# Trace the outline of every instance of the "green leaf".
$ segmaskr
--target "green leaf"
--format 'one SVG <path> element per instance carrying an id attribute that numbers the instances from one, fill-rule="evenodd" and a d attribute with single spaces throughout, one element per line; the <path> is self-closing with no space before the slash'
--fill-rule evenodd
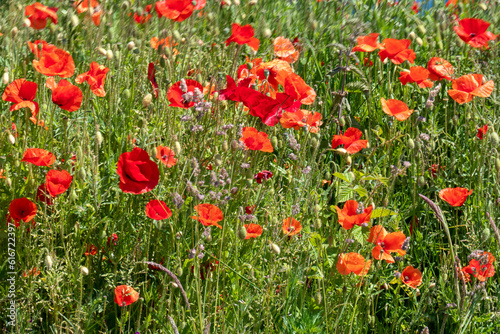
<path id="1" fill-rule="evenodd" d="M 352 198 L 353 197 L 355 192 L 353 188 L 349 185 L 341 184 L 339 188 L 339 192 L 337 196 L 337 202 L 344 202 Z"/>
<path id="2" fill-rule="evenodd" d="M 360 243 L 363 246 L 366 238 L 363 234 L 362 227 L 360 226 L 354 226 L 352 230 L 352 234 L 353 239 Z"/>
<path id="3" fill-rule="evenodd" d="M 389 209 L 383 208 L 378 208 L 374 210 L 373 209 L 371 216 L 372 219 L 377 218 L 385 217 L 388 216 L 397 215 L 398 213 L 393 211 Z"/>
<path id="4" fill-rule="evenodd" d="M 354 180 L 353 175 L 354 174 L 347 172 L 349 173 L 341 173 L 337 172 L 333 174 L 334 176 L 343 180 L 350 183 Z"/>
<path id="5" fill-rule="evenodd" d="M 368 191 L 363 187 L 358 185 L 353 189 L 358 193 L 358 195 L 362 197 L 366 197 L 368 195 Z"/>

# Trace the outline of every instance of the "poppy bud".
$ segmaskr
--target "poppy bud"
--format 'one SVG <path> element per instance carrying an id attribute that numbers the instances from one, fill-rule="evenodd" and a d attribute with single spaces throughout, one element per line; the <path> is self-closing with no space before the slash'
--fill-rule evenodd
<path id="1" fill-rule="evenodd" d="M 321 305 L 322 301 L 322 295 L 320 291 L 317 291 L 315 294 L 314 299 L 317 305 Z"/>
<path id="2" fill-rule="evenodd" d="M 86 276 L 89 275 L 89 269 L 87 267 L 83 266 L 80 267 L 80 273 L 81 271 L 82 275 Z"/>
<path id="3" fill-rule="evenodd" d="M 123 92 L 123 95 L 125 99 L 129 99 L 131 97 L 131 93 L 129 89 L 125 89 Z"/>
<path id="4" fill-rule="evenodd" d="M 18 33 L 18 29 L 17 27 L 13 27 L 11 30 L 11 35 L 14 39 Z"/>
<path id="5" fill-rule="evenodd" d="M 106 53 L 106 57 L 108 60 L 112 60 L 114 56 L 113 53 L 113 51 L 111 50 L 107 50 Z"/>
<path id="6" fill-rule="evenodd" d="M 9 132 L 8 135 L 8 139 L 11 144 L 14 145 L 16 141 L 15 137 Z"/>
<path id="7" fill-rule="evenodd" d="M 344 127 L 346 123 L 345 118 L 346 117 L 341 116 L 343 117 L 340 117 L 339 121 L 339 125 L 342 127 Z"/>
<path id="8" fill-rule="evenodd" d="M 229 147 L 228 143 L 226 142 L 228 141 L 223 141 L 222 146 L 222 148 L 224 152 L 228 151 Z"/>
<path id="9" fill-rule="evenodd" d="M 182 150 L 181 151 L 181 146 L 179 142 L 177 141 L 175 141 L 174 144 L 174 152 L 178 155 L 180 155 Z"/>
<path id="10" fill-rule="evenodd" d="M 278 138 L 275 136 L 274 135 L 271 139 L 271 143 L 274 149 L 275 147 L 277 150 L 278 146 Z"/>
<path id="11" fill-rule="evenodd" d="M 136 54 L 139 54 L 140 52 L 139 48 L 135 47 L 137 48 L 134 48 L 132 52 Z M 169 50 L 167 49 L 166 49 L 164 50 Z"/>
<path id="12" fill-rule="evenodd" d="M 279 246 L 273 243 L 274 242 L 269 242 L 269 244 L 271 251 L 277 255 L 281 254 L 280 253 L 280 249 Z"/>
<path id="13" fill-rule="evenodd" d="M 489 136 L 491 142 L 493 146 L 498 146 L 500 143 L 500 138 L 497 132 L 491 132 Z"/>
<path id="14" fill-rule="evenodd" d="M 133 50 L 135 48 L 135 44 L 134 41 L 130 41 L 127 45 L 127 47 L 129 50 Z"/>
<path id="15" fill-rule="evenodd" d="M 349 165 L 353 164 L 352 163 L 352 159 L 350 155 L 349 155 L 346 160 L 346 164 Z"/>
<path id="16" fill-rule="evenodd" d="M 426 35 L 426 29 L 424 25 L 418 25 L 418 29 L 419 29 L 422 35 Z"/>
<path id="17" fill-rule="evenodd" d="M 423 44 L 423 40 L 419 37 L 416 38 L 416 43 L 420 46 L 424 45 Z"/>
<path id="18" fill-rule="evenodd" d="M 152 101 L 152 94 L 148 93 L 149 94 L 145 95 L 142 101 L 143 107 L 147 108 L 148 107 L 151 105 Z"/>
<path id="19" fill-rule="evenodd" d="M 49 255 L 48 254 L 45 258 L 45 263 L 49 271 L 51 269 L 53 265 L 53 261 L 51 256 Z"/>
<path id="20" fill-rule="evenodd" d="M 214 158 L 215 167 L 216 165 L 217 167 L 222 165 L 222 159 L 220 155 L 221 154 L 216 154 Z"/>
<path id="21" fill-rule="evenodd" d="M 415 32 L 413 30 L 411 33 L 410 31 L 409 37 L 412 41 L 415 40 L 415 39 L 417 36 Z"/>
<path id="22" fill-rule="evenodd" d="M 272 33 L 272 32 L 269 28 L 265 28 L 263 31 L 263 35 L 266 39 L 267 38 L 271 37 Z"/>
<path id="23" fill-rule="evenodd" d="M 317 204 L 313 206 L 313 211 L 316 215 L 317 214 L 320 212 L 321 208 L 322 207 L 318 204 Z"/>
<path id="24" fill-rule="evenodd" d="M 500 158 L 497 158 L 495 162 L 495 167 L 498 174 L 500 174 Z"/>
<path id="25" fill-rule="evenodd" d="M 315 150 L 319 145 L 319 143 L 318 139 L 317 139 L 313 137 L 312 139 L 311 137 L 311 145 Z"/>
<path id="26" fill-rule="evenodd" d="M 196 80 L 201 83 L 203 82 L 203 78 L 201 74 L 199 72 L 196 77 Z"/>
<path id="27" fill-rule="evenodd" d="M 389 203 L 389 201 L 387 197 L 385 199 L 384 197 L 383 203 L 383 207 L 387 207 Z"/>
<path id="28" fill-rule="evenodd" d="M 311 28 L 312 30 L 316 30 L 318 27 L 318 22 L 316 20 L 312 20 L 311 23 Z"/>
<path id="29" fill-rule="evenodd" d="M 2 82 L 5 86 L 6 85 L 9 83 L 9 73 L 7 69 L 5 69 L 5 70 L 2 77 Z"/>
<path id="30" fill-rule="evenodd" d="M 487 11 L 488 7 L 487 9 L 487 5 L 483 2 L 480 2 L 478 6 L 479 7 L 484 11 Z"/>
<path id="31" fill-rule="evenodd" d="M 237 141 L 233 139 L 231 142 L 231 149 L 233 152 L 237 150 L 239 146 Z"/>
<path id="32" fill-rule="evenodd" d="M 99 131 L 97 131 L 96 134 L 96 141 L 99 147 L 102 143 L 104 139 L 102 133 Z"/>
<path id="33" fill-rule="evenodd" d="M 80 23 L 79 20 L 78 16 L 77 16 L 73 14 L 70 19 L 71 23 L 72 23 L 73 27 L 77 27 L 79 24 Z"/>
<path id="34" fill-rule="evenodd" d="M 7 177 L 5 180 L 5 182 L 7 186 L 8 187 L 10 188 L 12 184 L 12 181 L 10 177 Z"/>
<path id="35" fill-rule="evenodd" d="M 86 172 L 84 168 L 85 167 L 81 167 L 79 170 L 78 176 L 79 176 L 80 181 L 84 181 L 86 177 Z"/>
<path id="36" fill-rule="evenodd" d="M 23 26 L 29 27 L 31 26 L 31 22 L 28 18 L 24 18 L 23 21 Z"/>
<path id="37" fill-rule="evenodd" d="M 320 218 L 317 218 L 314 223 L 314 228 L 318 230 L 321 229 L 322 225 L 322 222 Z"/>
<path id="38" fill-rule="evenodd" d="M 482 232 L 481 235 L 482 242 L 486 242 L 490 237 L 490 233 L 491 235 L 489 228 L 485 227 Z"/>
<path id="39" fill-rule="evenodd" d="M 342 155 L 346 155 L 347 153 L 347 151 L 343 148 L 338 148 L 333 151 L 335 151 L 340 154 Z"/>
<path id="40" fill-rule="evenodd" d="M 324 177 L 326 180 L 330 180 L 332 176 L 330 172 L 328 171 L 326 171 L 324 175 Z"/>
<path id="41" fill-rule="evenodd" d="M 122 10 L 126 10 L 130 7 L 130 3 L 127 1 L 123 1 L 121 4 L 121 6 Z"/>
<path id="42" fill-rule="evenodd" d="M 256 5 L 258 1 L 259 0 L 251 0 L 247 3 L 251 6 Z"/>
<path id="43" fill-rule="evenodd" d="M 97 47 L 96 49 L 98 53 L 104 56 L 106 56 L 107 52 L 104 48 L 100 47 Z"/>
<path id="44" fill-rule="evenodd" d="M 73 189 L 70 194 L 70 197 L 71 201 L 75 201 L 79 198 L 78 197 L 74 189 Z"/>
<path id="45" fill-rule="evenodd" d="M 268 69 L 264 69 L 264 73 L 266 80 L 268 79 L 270 72 Z"/>
<path id="46" fill-rule="evenodd" d="M 410 138 L 408 141 L 408 146 L 410 150 L 414 150 L 415 148 L 415 142 L 413 141 L 414 140 Z"/>
<path id="47" fill-rule="evenodd" d="M 212 240 L 212 236 L 210 235 L 206 238 L 207 242 L 211 242 Z"/>
<path id="48" fill-rule="evenodd" d="M 419 187 L 424 187 L 426 183 L 424 176 L 419 176 L 417 180 L 417 183 Z"/>
<path id="49" fill-rule="evenodd" d="M 247 69 L 250 70 L 253 68 L 253 63 L 250 62 L 250 63 L 245 64 L 247 65 Z"/>
<path id="50" fill-rule="evenodd" d="M 243 240 L 245 239 L 247 235 L 247 231 L 246 229 L 243 225 L 239 227 L 237 235 L 238 235 L 239 239 Z"/>
<path id="51" fill-rule="evenodd" d="M 179 42 L 179 40 L 180 42 L 182 38 L 180 34 L 177 30 L 174 30 L 172 36 L 173 34 L 174 39 Z"/>

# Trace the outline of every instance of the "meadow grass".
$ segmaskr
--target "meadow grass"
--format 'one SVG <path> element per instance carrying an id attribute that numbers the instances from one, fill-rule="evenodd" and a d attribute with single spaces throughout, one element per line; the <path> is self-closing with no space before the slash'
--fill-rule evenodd
<path id="1" fill-rule="evenodd" d="M 0 264 L 0 329 L 15 333 L 365 333 L 425 333 L 476 333 L 500 332 L 499 275 L 481 281 L 473 276 L 466 283 L 456 271 L 468 265 L 471 252 L 482 249 L 498 257 L 500 241 L 496 227 L 500 217 L 499 102 L 497 85 L 500 74 L 498 41 L 490 41 L 488 50 L 474 48 L 460 40 L 453 29 L 459 18 L 480 18 L 491 23 L 489 31 L 500 34 L 500 2 L 462 1 L 447 7 L 441 1 L 429 9 L 424 1 L 418 14 L 412 13 L 412 2 L 362 1 L 247 1 L 209 1 L 182 23 L 157 16 L 152 1 L 100 1 L 101 23 L 95 26 L 88 11 L 78 15 L 72 1 L 43 0 L 45 6 L 58 7 L 58 22 L 38 31 L 26 25 L 25 8 L 33 2 L 8 0 L 0 4 L 0 67 L 5 69 L 1 91 L 14 80 L 24 78 L 39 85 L 36 96 L 44 126 L 34 125 L 27 108 L 10 112 L 11 102 L 0 101 L 0 229 L 2 260 Z M 267 62 L 275 59 L 273 40 L 280 35 L 303 44 L 298 60 L 290 66 L 318 94 L 313 104 L 301 107 L 323 115 L 319 132 L 265 125 L 240 104 L 205 93 L 205 100 L 212 103 L 205 113 L 169 106 L 168 89 L 182 79 L 194 79 L 218 92 L 226 87 L 226 74 L 236 79 L 238 67 L 258 57 Z M 460 105 L 449 96 L 452 82 L 443 80 L 430 109 L 428 103 L 430 88 L 400 84 L 400 72 L 416 65 L 425 67 L 430 57 L 442 57 L 454 65 L 455 77 L 478 72 L 496 84 L 491 96 Z M 45 86 L 47 77 L 35 70 L 28 42 L 43 40 L 72 54 L 76 71 L 67 79 L 84 93 L 80 109 L 70 113 L 52 102 L 52 91 Z M 159 185 L 139 195 L 122 192 L 117 167 L 120 156 L 136 147 L 144 149 L 159 168 Z M 377 53 L 352 52 L 357 37 L 377 32 L 380 44 L 384 38 L 411 39 L 416 64 L 383 62 Z M 390 232 L 400 231 L 410 237 L 407 253 L 392 264 L 373 258 L 369 227 L 382 224 Z M 23 222 L 15 231 L 15 270 L 9 269 L 7 216 L 11 200 L 27 197 L 38 205 L 34 226 Z M 44 183 L 49 169 L 66 170 L 72 175 L 71 186 L 50 205 L 35 199 L 38 186 Z M 342 208 L 348 199 L 374 207 L 369 224 L 346 230 L 340 224 L 335 206 Z M 360 129 L 368 146 L 349 156 L 331 148 L 332 138 L 350 127 Z M 273 153 L 245 150 L 239 143 L 242 127 L 253 127 L 268 134 L 273 146 Z M 341 275 L 336 268 L 340 253 L 357 252 L 372 263 L 367 275 Z M 95 96 L 88 83 L 75 84 L 75 76 L 87 72 L 94 61 L 109 68 L 104 86 L 106 96 Z M 224 44 L 231 35 L 231 23 L 251 24 L 261 45 L 256 53 L 247 45 Z M 216 204 L 223 212 L 222 228 L 204 226 L 192 218 L 201 203 Z M 380 98 L 402 100 L 415 112 L 402 123 L 382 112 Z M 41 167 L 21 161 L 27 148 L 43 148 L 58 158 L 51 167 Z M 463 206 L 453 207 L 438 197 L 440 189 L 456 187 L 474 189 Z M 164 201 L 173 213 L 167 220 L 155 221 L 145 215 L 146 203 L 156 199 Z M 128 285 L 141 294 L 139 300 L 125 307 L 114 302 L 116 286 Z M 422 284 L 415 289 L 404 284 L 397 274 L 410 265 L 422 271 Z M 178 162 L 170 169 L 155 158 L 157 145 L 173 148 Z M 9 274 L 15 272 L 16 327 L 9 326 Z M 291 216 L 302 224 L 300 234 L 289 236 L 283 233 L 283 220 Z M 247 218 L 264 229 L 258 238 L 242 239 Z M 152 3 L 152 18 L 138 25 L 130 14 L 141 10 Z M 156 50 L 149 45 L 152 37 L 168 38 L 177 45 Z M 159 90 L 156 98 L 148 77 L 148 64 L 154 63 Z M 274 175 L 260 184 L 253 177 L 266 169 Z M 149 269 L 146 260 L 161 264 L 167 271 Z M 482 140 L 477 137 L 478 129 L 487 124 L 488 130 Z M 244 207 L 254 205 L 256 210 L 248 217 Z M 364 66 L 364 57 L 369 57 L 374 66 Z M 84 254 L 95 246 L 96 254 Z"/>

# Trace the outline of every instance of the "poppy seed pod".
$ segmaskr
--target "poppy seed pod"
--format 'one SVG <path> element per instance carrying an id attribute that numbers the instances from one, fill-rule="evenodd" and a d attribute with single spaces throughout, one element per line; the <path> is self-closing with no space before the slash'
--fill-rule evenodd
<path id="1" fill-rule="evenodd" d="M 271 250 L 271 251 L 277 255 L 281 254 L 280 253 L 280 249 L 279 246 L 273 243 L 274 242 L 269 242 L 269 246 Z"/>
<path id="2" fill-rule="evenodd" d="M 147 108 L 148 107 L 151 105 L 152 101 L 152 94 L 148 93 L 149 94 L 145 95 L 142 101 L 143 107 Z"/>
<path id="3" fill-rule="evenodd" d="M 5 86 L 6 85 L 8 84 L 10 80 L 9 79 L 9 73 L 7 67 L 4 71 L 2 78 L 2 82 Z"/>
<path id="4" fill-rule="evenodd" d="M 79 176 L 80 181 L 84 181 L 86 177 L 86 172 L 84 168 L 85 167 L 81 167 L 79 170 L 78 176 Z"/>
<path id="5" fill-rule="evenodd" d="M 51 269 L 53 265 L 53 261 L 51 256 L 49 255 L 48 254 L 45 258 L 45 263 L 49 271 Z"/>
<path id="6" fill-rule="evenodd" d="M 11 30 L 11 36 L 14 38 L 17 36 L 18 32 L 19 31 L 17 27 L 13 27 Z"/>
<path id="7" fill-rule="evenodd" d="M 123 92 L 123 95 L 125 99 L 129 99 L 131 97 L 131 93 L 129 89 L 125 89 Z"/>
<path id="8" fill-rule="evenodd" d="M 344 127 L 346 123 L 345 118 L 346 117 L 341 116 L 343 117 L 340 117 L 339 121 L 339 125 L 342 127 Z"/>
<path id="9" fill-rule="evenodd" d="M 273 147 L 277 149 L 278 147 L 278 138 L 275 136 L 274 135 L 271 139 L 271 143 Z"/>
<path id="10" fill-rule="evenodd" d="M 107 50 L 106 53 L 106 57 L 108 60 L 112 60 L 114 56 L 112 50 Z"/>
<path id="11" fill-rule="evenodd" d="M 135 43 L 134 41 L 130 41 L 127 45 L 127 47 L 129 50 L 133 50 L 135 47 Z"/>
<path id="12" fill-rule="evenodd" d="M 221 154 L 216 154 L 214 157 L 214 162 L 215 166 L 219 167 L 220 166 L 222 165 L 222 159 L 220 155 Z"/>
<path id="13" fill-rule="evenodd" d="M 5 180 L 5 182 L 7 186 L 8 187 L 10 188 L 12 184 L 12 181 L 10 177 L 7 177 Z"/>
<path id="14" fill-rule="evenodd" d="M 70 197 L 71 201 L 75 201 L 79 198 L 78 197 L 75 190 L 73 189 L 70 193 Z"/>
<path id="15" fill-rule="evenodd" d="M 223 151 L 225 152 L 229 150 L 229 146 L 227 142 L 228 141 L 223 141 L 222 146 Z"/>
<path id="16" fill-rule="evenodd" d="M 489 240 L 491 233 L 489 229 L 490 228 L 485 227 L 482 232 L 481 235 L 482 242 L 487 242 L 485 241 Z"/>
<path id="17" fill-rule="evenodd" d="M 89 275 L 89 271 L 87 267 L 83 266 L 80 267 L 80 273 L 81 271 L 82 275 L 86 276 Z"/>
<path id="18" fill-rule="evenodd" d="M 424 45 L 423 44 L 423 40 L 419 37 L 416 38 L 416 43 L 420 46 Z"/>
<path id="19" fill-rule="evenodd" d="M 426 183 L 425 178 L 424 176 L 419 176 L 417 180 L 417 185 L 420 187 L 424 187 Z"/>
<path id="20" fill-rule="evenodd" d="M 231 143 L 231 149 L 233 152 L 237 150 L 239 146 L 237 141 L 236 140 L 232 140 Z"/>
<path id="21" fill-rule="evenodd" d="M 239 239 L 243 240 L 245 239 L 247 235 L 247 231 L 245 227 L 243 225 L 239 227 L 238 232 L 237 234 Z"/>
<path id="22" fill-rule="evenodd" d="M 415 40 L 415 39 L 417 36 L 415 32 L 413 30 L 411 33 L 410 31 L 409 37 L 411 40 Z"/>

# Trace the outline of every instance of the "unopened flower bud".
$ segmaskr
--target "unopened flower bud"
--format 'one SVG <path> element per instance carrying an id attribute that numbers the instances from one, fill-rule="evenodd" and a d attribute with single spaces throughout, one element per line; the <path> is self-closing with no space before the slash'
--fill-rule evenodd
<path id="1" fill-rule="evenodd" d="M 417 36 L 415 32 L 413 30 L 411 33 L 410 31 L 409 37 L 412 41 L 415 40 L 415 39 Z"/>
<path id="2" fill-rule="evenodd" d="M 251 0 L 247 3 L 251 6 L 256 5 L 258 1 L 259 0 Z"/>
<path id="3" fill-rule="evenodd" d="M 425 178 L 424 176 L 419 176 L 417 180 L 417 183 L 419 187 L 424 187 L 426 183 Z"/>
<path id="4" fill-rule="evenodd" d="M 73 14 L 70 19 L 71 23 L 72 23 L 73 27 L 77 27 L 79 24 L 80 23 L 79 20 L 78 16 L 77 16 Z"/>
<path id="5" fill-rule="evenodd" d="M 237 150 L 239 146 L 237 141 L 236 140 L 232 140 L 231 143 L 231 149 L 233 152 Z"/>
<path id="6" fill-rule="evenodd" d="M 2 83 L 3 85 L 7 85 L 9 82 L 9 73 L 7 69 L 6 71 L 4 71 L 2 78 Z"/>
<path id="7" fill-rule="evenodd" d="M 238 235 L 239 239 L 243 240 L 245 239 L 247 235 L 247 231 L 245 227 L 242 224 L 238 230 Z"/>
<path id="8" fill-rule="evenodd" d="M 13 146 L 16 142 L 16 140 L 14 136 L 10 133 L 8 135 L 8 140 Z"/>
<path id="9" fill-rule="evenodd" d="M 107 50 L 106 53 L 106 57 L 108 60 L 112 60 L 114 56 L 113 53 L 113 51 L 111 50 Z"/>
<path id="10" fill-rule="evenodd" d="M 272 242 L 271 241 L 269 245 L 271 250 L 271 251 L 277 255 L 281 254 L 280 253 L 280 249 L 279 246 L 275 244 Z"/>
<path id="11" fill-rule="evenodd" d="M 5 182 L 8 188 L 9 186 L 9 189 L 12 185 L 12 179 L 9 177 L 8 176 L 5 180 Z"/>
<path id="12" fill-rule="evenodd" d="M 490 133 L 489 138 L 493 146 L 498 146 L 500 143 L 500 138 L 498 134 L 499 133 L 493 132 Z"/>
<path id="13" fill-rule="evenodd" d="M 181 144 L 177 141 L 175 141 L 174 144 L 174 152 L 178 155 L 180 155 L 182 151 L 181 146 Z"/>
<path id="14" fill-rule="evenodd" d="M 320 291 L 317 291 L 315 294 L 314 298 L 317 305 L 321 305 L 322 301 L 322 295 Z"/>
<path id="15" fill-rule="evenodd" d="M 410 138 L 408 141 L 408 146 L 410 150 L 414 150 L 415 148 L 415 142 L 413 141 L 414 140 Z"/>
<path id="16" fill-rule="evenodd" d="M 277 149 L 278 147 L 278 138 L 275 136 L 274 135 L 271 139 L 271 143 L 273 147 L 273 148 Z"/>
<path id="17" fill-rule="evenodd" d="M 99 131 L 97 131 L 96 134 L 96 141 L 98 146 L 102 146 L 101 145 L 104 139 L 102 133 Z"/>
<path id="18" fill-rule="evenodd" d="M 103 48 L 101 47 L 97 47 L 96 50 L 98 53 L 104 56 L 108 55 L 107 54 L 107 51 Z"/>
<path id="19" fill-rule="evenodd" d="M 346 160 L 346 164 L 349 165 L 353 164 L 352 163 L 352 159 L 350 155 L 349 155 Z"/>
<path id="20" fill-rule="evenodd" d="M 87 267 L 83 266 L 82 267 L 81 265 L 80 270 L 82 274 L 82 275 L 86 276 L 89 275 L 89 271 Z"/>
<path id="21" fill-rule="evenodd" d="M 86 176 L 86 172 L 84 168 L 85 167 L 81 167 L 79 170 L 79 171 L 78 175 L 80 180 L 83 181 L 85 180 Z"/>
<path id="22" fill-rule="evenodd" d="M 263 31 L 263 35 L 265 38 L 269 38 L 272 34 L 272 32 L 269 28 L 265 28 Z"/>
<path id="23" fill-rule="evenodd" d="M 45 263 L 49 271 L 51 269 L 53 265 L 53 261 L 51 256 L 49 255 L 48 254 L 45 258 Z"/>
<path id="24" fill-rule="evenodd" d="M 149 94 L 145 95 L 142 102 L 143 106 L 144 107 L 146 108 L 150 106 L 152 102 L 152 94 L 148 93 Z"/>
<path id="25" fill-rule="evenodd" d="M 423 40 L 419 37 L 416 38 L 416 43 L 420 46 L 424 45 L 423 44 Z"/>
<path id="26" fill-rule="evenodd" d="M 17 27 L 13 27 L 11 30 L 11 36 L 14 38 L 17 36 L 18 32 L 19 31 Z"/>
<path id="27" fill-rule="evenodd" d="M 180 34 L 177 30 L 174 30 L 172 36 L 173 34 L 174 39 L 177 41 L 181 41 L 182 39 L 181 35 Z"/>
<path id="28" fill-rule="evenodd" d="M 23 21 L 23 26 L 29 27 L 31 26 L 31 22 L 28 18 L 24 18 Z"/>
<path id="29" fill-rule="evenodd" d="M 133 50 L 135 47 L 135 43 L 134 41 L 130 41 L 127 45 L 128 50 Z"/>
<path id="30" fill-rule="evenodd" d="M 228 141 L 223 141 L 222 146 L 223 151 L 225 152 L 229 150 L 229 146 L 227 142 Z"/>

